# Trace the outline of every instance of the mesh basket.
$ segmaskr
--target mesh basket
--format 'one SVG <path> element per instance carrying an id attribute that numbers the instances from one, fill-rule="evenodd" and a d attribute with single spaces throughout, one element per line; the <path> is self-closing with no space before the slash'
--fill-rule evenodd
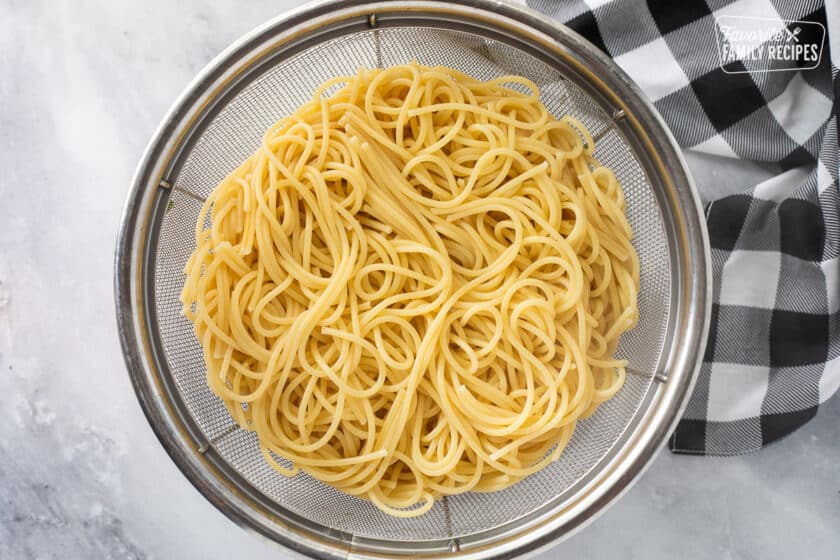
<path id="1" fill-rule="evenodd" d="M 597 512 L 637 476 L 672 427 L 691 386 L 708 319 L 708 253 L 696 198 L 681 159 L 655 113 L 618 69 L 576 35 L 519 8 L 476 0 L 465 3 L 434 2 L 322 3 L 261 27 L 225 52 L 198 77 L 168 115 L 142 161 L 126 209 L 117 250 L 117 308 L 126 358 L 140 402 L 165 447 L 188 477 L 214 504 L 235 520 L 309 556 L 325 558 L 428 556 L 502 557 L 534 548 L 565 534 Z M 484 80 L 511 73 L 523 75 L 540 85 L 543 103 L 557 118 L 570 113 L 582 121 L 596 140 L 596 158 L 614 170 L 625 192 L 641 273 L 638 327 L 622 336 L 617 355 L 629 361 L 627 382 L 620 392 L 579 425 L 559 461 L 503 491 L 486 494 L 471 493 L 442 499 L 427 515 L 411 519 L 390 518 L 368 502 L 346 495 L 301 473 L 291 479 L 281 476 L 262 460 L 255 435 L 239 429 L 206 384 L 202 351 L 177 300 L 183 283 L 182 270 L 194 247 L 194 227 L 201 205 L 213 188 L 258 146 L 264 130 L 307 100 L 320 83 L 336 75 L 354 74 L 359 67 L 385 67 L 414 61 L 429 65 L 447 65 Z"/>

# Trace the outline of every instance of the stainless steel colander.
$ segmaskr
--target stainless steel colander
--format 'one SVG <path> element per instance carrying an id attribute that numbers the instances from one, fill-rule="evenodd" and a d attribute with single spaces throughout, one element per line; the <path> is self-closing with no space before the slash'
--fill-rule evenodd
<path id="1" fill-rule="evenodd" d="M 705 341 L 710 303 L 709 252 L 698 200 L 677 147 L 658 115 L 632 82 L 613 63 L 575 33 L 522 8 L 495 1 L 353 1 L 316 3 L 263 25 L 227 49 L 192 82 L 162 122 L 141 161 L 126 205 L 116 252 L 116 304 L 121 337 L 129 373 L 143 409 L 164 447 L 191 482 L 217 507 L 236 522 L 307 556 L 329 559 L 424 557 L 507 558 L 535 549 L 570 533 L 616 498 L 640 474 L 673 427 L 690 392 Z M 194 227 L 200 207 L 215 185 L 257 147 L 264 129 L 308 99 L 318 84 L 333 76 L 355 73 L 359 67 L 384 67 L 415 61 L 430 65 L 449 65 L 482 80 L 510 73 L 526 76 L 541 87 L 543 103 L 558 117 L 570 113 L 585 123 L 596 139 L 596 157 L 614 170 L 624 189 L 641 265 L 640 319 L 637 328 L 623 336 L 617 353 L 631 364 L 625 387 L 579 426 L 559 461 L 508 489 L 490 494 L 467 494 L 440 500 L 427 515 L 412 519 L 393 519 L 366 502 L 339 492 L 303 474 L 284 479 L 262 460 L 254 434 L 239 429 L 205 383 L 205 365 L 190 323 L 180 315 L 178 296 L 183 282 L 182 269 L 194 246 Z"/>

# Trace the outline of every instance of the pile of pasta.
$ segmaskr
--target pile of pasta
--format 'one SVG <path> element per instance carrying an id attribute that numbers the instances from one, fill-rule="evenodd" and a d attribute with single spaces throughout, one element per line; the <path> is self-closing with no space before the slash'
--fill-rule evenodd
<path id="1" fill-rule="evenodd" d="M 386 513 L 402 517 L 422 515 L 441 496 L 506 488 L 560 457 L 578 422 L 622 388 L 625 362 L 613 357 L 621 334 L 636 324 L 639 269 L 621 188 L 613 172 L 593 159 L 594 141 L 581 123 L 570 116 L 555 119 L 540 101 L 537 85 L 517 75 L 482 82 L 453 69 L 412 64 L 368 70 L 326 81 L 306 104 L 268 129 L 258 150 L 219 184 L 202 208 L 196 227 L 196 248 L 186 266 L 182 302 L 205 354 L 208 384 L 240 426 L 256 434 L 266 460 L 282 474 L 292 476 L 300 470 L 344 492 L 369 500 Z"/>

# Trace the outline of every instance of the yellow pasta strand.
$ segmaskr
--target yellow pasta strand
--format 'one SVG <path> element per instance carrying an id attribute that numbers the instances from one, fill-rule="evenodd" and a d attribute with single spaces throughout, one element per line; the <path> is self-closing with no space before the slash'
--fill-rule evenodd
<path id="1" fill-rule="evenodd" d="M 257 434 L 265 459 L 282 474 L 292 477 L 299 469 L 349 494 L 365 498 L 390 515 L 406 517 L 424 514 L 440 496 L 506 488 L 558 458 L 580 420 L 617 392 L 625 379 L 624 362 L 613 357 L 620 335 L 636 325 L 639 267 L 621 188 L 612 172 L 593 159 L 594 143 L 583 124 L 569 116 L 556 120 L 540 102 L 537 85 L 517 75 L 481 82 L 452 69 L 412 63 L 329 80 L 305 105 L 267 130 L 260 148 L 213 191 L 197 220 L 195 251 L 184 269 L 186 276 L 181 301 L 204 351 L 209 388 L 225 402 L 238 425 Z M 278 456 L 294 463 L 291 471 L 275 461 Z"/>

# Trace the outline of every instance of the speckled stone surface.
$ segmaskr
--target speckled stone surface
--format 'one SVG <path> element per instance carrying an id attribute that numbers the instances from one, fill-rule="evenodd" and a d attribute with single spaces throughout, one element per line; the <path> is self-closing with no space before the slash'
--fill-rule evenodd
<path id="1" fill-rule="evenodd" d="M 139 408 L 126 375 L 117 338 L 112 296 L 112 253 L 121 210 L 135 164 L 163 112 L 194 74 L 228 43 L 262 21 L 298 4 L 295 0 L 134 1 L 130 2 L 0 0 L 0 535 L 0 558 L 184 558 L 287 558 L 286 553 L 236 527 L 199 495 L 177 470 L 157 442 Z M 641 480 L 608 512 L 566 542 L 541 553 L 537 558 L 708 559 L 840 558 L 840 402 L 835 398 L 807 428 L 756 455 L 723 459 L 693 458 L 661 453 Z M 732 168 L 698 157 L 688 158 L 698 181 L 715 182 L 715 194 L 738 191 L 763 175 L 746 164 Z"/>

